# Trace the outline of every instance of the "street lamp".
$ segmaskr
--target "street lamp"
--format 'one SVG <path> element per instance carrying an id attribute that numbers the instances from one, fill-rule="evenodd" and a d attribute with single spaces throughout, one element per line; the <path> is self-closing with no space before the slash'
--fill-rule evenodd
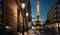
<path id="1" fill-rule="evenodd" d="M 25 7 L 25 3 L 22 3 L 22 8 L 24 11 Z"/>
<path id="2" fill-rule="evenodd" d="M 6 28 L 9 28 L 9 26 L 6 26 Z"/>
<path id="3" fill-rule="evenodd" d="M 25 3 L 22 3 L 23 15 L 23 30 L 22 35 L 24 35 L 24 15 Z"/>
<path id="4" fill-rule="evenodd" d="M 27 12 L 26 14 L 27 18 L 29 14 Z"/>
<path id="5" fill-rule="evenodd" d="M 27 19 L 27 33 L 28 33 L 28 15 L 30 14 L 26 13 Z M 28 34 L 27 34 L 27 35 L 28 35 Z"/>

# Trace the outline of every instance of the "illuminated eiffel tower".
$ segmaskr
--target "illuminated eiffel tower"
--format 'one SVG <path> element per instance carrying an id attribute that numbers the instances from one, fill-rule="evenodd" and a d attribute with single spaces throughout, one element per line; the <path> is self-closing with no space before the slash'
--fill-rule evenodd
<path id="1" fill-rule="evenodd" d="M 40 16 L 40 5 L 39 0 L 37 2 L 37 7 L 36 14 L 36 18 L 34 22 L 34 25 L 42 25 L 43 24 L 41 19 Z"/>

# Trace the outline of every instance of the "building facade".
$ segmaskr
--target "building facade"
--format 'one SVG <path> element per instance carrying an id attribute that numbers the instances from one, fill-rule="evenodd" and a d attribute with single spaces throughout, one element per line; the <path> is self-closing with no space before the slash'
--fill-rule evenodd
<path id="1" fill-rule="evenodd" d="M 8 34 L 12 35 L 16 35 L 17 33 L 17 29 L 18 25 L 17 27 L 18 21 L 18 11 L 20 13 L 21 10 L 22 12 L 19 0 L 4 0 L 4 6 L 3 19 L 4 24 L 5 32 L 4 30 L 5 34 L 3 35 L 8 35 Z M 22 17 L 22 16 L 21 15 L 21 17 Z M 21 21 L 22 21 L 22 20 L 21 19 Z"/>
<path id="2" fill-rule="evenodd" d="M 49 28 L 53 28 L 55 30 L 53 31 L 59 32 L 60 30 L 59 31 L 60 27 L 60 0 L 57 0 L 55 4 L 53 5 L 51 9 L 48 13 L 47 17 L 47 21 L 49 21 L 50 22 L 48 26 Z"/>
<path id="3" fill-rule="evenodd" d="M 0 31 L 1 35 L 3 35 L 4 31 L 3 33 L 4 29 L 3 31 L 4 27 L 3 29 L 2 17 L 2 0 L 0 0 Z"/>
<path id="4" fill-rule="evenodd" d="M 30 0 L 24 0 L 22 1 L 22 0 L 4 0 L 4 12 L 3 13 L 4 15 L 3 15 L 3 22 L 4 22 L 5 34 L 8 35 L 9 32 L 10 32 L 10 34 L 13 33 L 13 35 L 17 34 L 17 32 L 22 32 L 23 31 L 23 9 L 22 9 L 21 5 L 23 1 L 24 1 L 25 4 L 26 4 L 25 9 L 24 9 L 24 30 L 26 30 L 27 29 L 27 24 L 30 24 L 28 25 L 29 28 L 31 28 L 31 4 L 30 4 Z M 28 18 L 27 17 L 26 14 L 28 12 Z M 28 20 L 28 23 L 27 23 Z M 27 20 L 27 19 L 29 19 Z M 29 26 L 30 25 L 30 26 Z"/>

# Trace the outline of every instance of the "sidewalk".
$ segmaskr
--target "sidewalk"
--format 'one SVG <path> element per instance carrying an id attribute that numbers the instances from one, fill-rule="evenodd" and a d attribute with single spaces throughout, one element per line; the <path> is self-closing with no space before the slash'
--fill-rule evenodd
<path id="1" fill-rule="evenodd" d="M 23 34 L 19 32 L 19 33 L 16 34 L 21 35 Z M 27 32 L 24 32 L 24 35 L 27 35 Z"/>

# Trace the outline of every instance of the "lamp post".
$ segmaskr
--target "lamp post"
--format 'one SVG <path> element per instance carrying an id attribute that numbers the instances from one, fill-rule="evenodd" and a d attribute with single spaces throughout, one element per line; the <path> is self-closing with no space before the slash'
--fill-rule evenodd
<path id="1" fill-rule="evenodd" d="M 24 35 L 24 15 L 25 3 L 22 3 L 23 15 L 23 30 L 22 35 Z"/>
<path id="2" fill-rule="evenodd" d="M 28 15 L 30 14 L 26 13 L 27 19 L 27 35 L 28 35 Z"/>

